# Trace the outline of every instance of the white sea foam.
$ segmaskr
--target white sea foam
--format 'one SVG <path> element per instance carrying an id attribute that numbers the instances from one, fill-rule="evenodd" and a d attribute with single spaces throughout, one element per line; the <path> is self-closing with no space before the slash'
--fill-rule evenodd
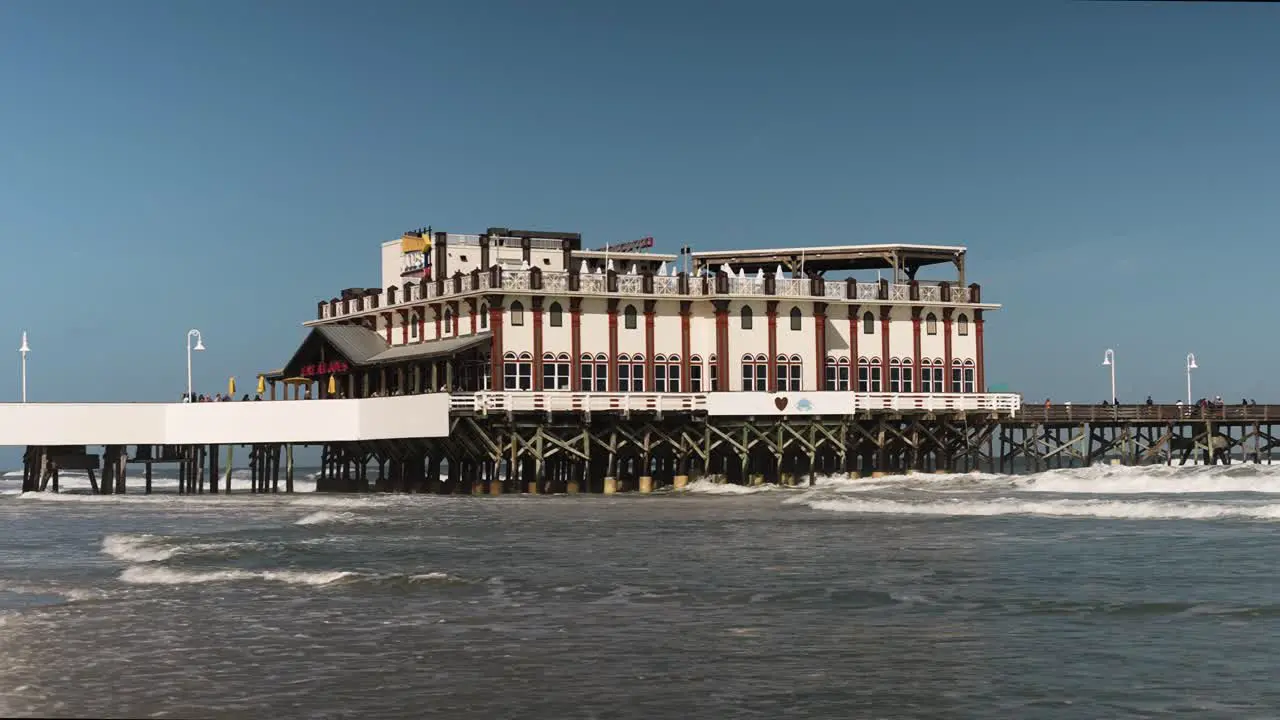
<path id="1" fill-rule="evenodd" d="M 347 571 L 244 570 L 240 569 L 229 569 L 206 571 L 188 571 L 152 566 L 131 566 L 121 573 L 120 580 L 126 583 L 140 585 L 173 585 L 260 581 L 278 582 L 295 585 L 322 586 L 358 577 L 358 573 Z"/>
<path id="2" fill-rule="evenodd" d="M 103 538 L 102 545 L 102 552 L 122 561 L 134 563 L 161 562 L 168 559 L 179 553 L 179 546 L 165 546 L 160 537 L 148 535 L 110 534 Z"/>
<path id="3" fill-rule="evenodd" d="M 350 512 L 338 512 L 322 510 L 308 514 L 298 520 L 293 524 L 304 526 L 326 524 L 351 524 L 371 521 L 368 517 L 360 516 Z"/>
<path id="4" fill-rule="evenodd" d="M 687 492 L 714 495 L 746 495 L 777 490 L 777 485 L 746 486 L 724 483 L 719 483 L 707 480 L 698 480 L 688 484 L 686 488 Z"/>
<path id="5" fill-rule="evenodd" d="M 1254 505 L 1235 505 L 1215 503 L 1177 503 L 1151 500 L 1139 501 L 1113 500 L 1057 500 L 1029 501 L 1012 498 L 997 498 L 989 500 L 943 500 L 915 502 L 882 499 L 840 498 L 823 499 L 811 498 L 803 503 L 814 509 L 844 513 L 942 516 L 976 516 L 1031 515 L 1058 517 L 1086 517 L 1112 519 L 1154 520 L 1167 519 L 1231 519 L 1280 520 L 1280 504 Z"/>

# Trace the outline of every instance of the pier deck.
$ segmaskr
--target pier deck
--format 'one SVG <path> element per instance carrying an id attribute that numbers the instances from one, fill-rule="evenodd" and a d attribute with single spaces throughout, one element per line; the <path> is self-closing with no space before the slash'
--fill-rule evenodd
<path id="1" fill-rule="evenodd" d="M 248 445 L 256 492 L 278 488 L 282 457 L 290 458 L 293 444 L 322 446 L 322 490 L 474 493 L 651 490 L 666 486 L 683 487 L 693 476 L 712 475 L 731 482 L 797 484 L 821 474 L 879 475 L 906 472 L 1037 470 L 1106 461 L 1132 464 L 1186 462 L 1192 458 L 1229 463 L 1234 456 L 1269 463 L 1277 441 L 1271 425 L 1280 421 L 1280 405 L 1242 405 L 1205 408 L 1174 406 L 1023 405 L 1013 394 L 697 393 L 482 392 L 450 395 L 443 393 L 362 399 L 204 403 L 0 405 L 0 444 L 26 446 L 27 490 L 56 486 L 58 469 L 103 470 L 102 492 L 123 492 L 127 464 L 173 462 L 181 466 L 183 492 L 217 492 L 219 446 Z M 86 448 L 104 447 L 101 458 Z"/>

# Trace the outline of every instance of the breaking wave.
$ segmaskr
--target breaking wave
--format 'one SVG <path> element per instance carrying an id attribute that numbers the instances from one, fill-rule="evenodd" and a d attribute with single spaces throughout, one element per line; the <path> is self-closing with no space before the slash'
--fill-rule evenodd
<path id="1" fill-rule="evenodd" d="M 1028 501 L 1012 498 L 999 498 L 988 500 L 949 500 L 926 502 L 915 502 L 881 499 L 852 499 L 848 498 L 818 499 L 811 498 L 803 503 L 814 509 L 847 513 L 946 516 L 1038 515 L 1043 516 L 1146 520 L 1177 519 L 1193 519 L 1197 520 L 1226 519 L 1280 520 L 1280 503 L 1256 506 L 1209 503 L 1179 503 L 1155 501 L 1091 500 L 1060 500 Z"/>
<path id="2" fill-rule="evenodd" d="M 261 582 L 268 582 L 307 586 L 321 586 L 358 583 L 399 584 L 416 584 L 467 583 L 467 580 L 441 572 L 436 572 L 408 575 L 382 575 L 340 570 L 251 570 L 231 568 L 208 570 L 180 570 L 163 567 L 135 565 L 127 568 L 122 572 L 119 579 L 123 582 L 135 585 L 180 585 Z"/>

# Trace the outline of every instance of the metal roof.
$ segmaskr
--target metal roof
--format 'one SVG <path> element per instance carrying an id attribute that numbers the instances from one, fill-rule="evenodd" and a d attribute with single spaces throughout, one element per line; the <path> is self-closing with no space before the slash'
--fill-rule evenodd
<path id="1" fill-rule="evenodd" d="M 922 245 L 908 244 L 877 244 L 873 245 L 862 245 L 693 252 L 692 257 L 696 267 L 727 263 L 734 269 L 741 267 L 748 272 L 758 268 L 769 269 L 779 264 L 794 266 L 802 260 L 806 268 L 817 271 L 834 270 L 890 269 L 896 266 L 921 266 L 939 263 L 960 263 L 967 249 L 962 246 Z"/>
<path id="2" fill-rule="evenodd" d="M 382 336 L 366 327 L 358 325 L 321 325 L 313 329 L 350 362 L 356 364 L 364 364 L 390 347 Z"/>
<path id="3" fill-rule="evenodd" d="M 476 333 L 477 334 L 411 344 L 392 346 L 360 364 L 378 364 L 451 355 L 466 349 L 490 342 L 491 332 Z"/>

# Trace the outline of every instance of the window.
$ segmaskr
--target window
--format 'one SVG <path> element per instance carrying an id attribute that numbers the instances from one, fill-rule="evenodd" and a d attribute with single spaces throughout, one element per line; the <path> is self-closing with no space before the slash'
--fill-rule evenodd
<path id="1" fill-rule="evenodd" d="M 751 308 L 748 306 L 743 306 L 740 312 L 741 324 L 741 329 L 748 330 L 752 329 L 753 325 L 753 317 Z"/>
<path id="2" fill-rule="evenodd" d="M 554 302 L 550 305 L 548 316 L 549 326 L 554 327 L 561 327 L 563 319 L 562 314 L 562 307 L 558 302 Z"/>
<path id="3" fill-rule="evenodd" d="M 419 324 L 418 315 L 415 313 L 410 315 L 409 321 L 410 323 L 410 337 L 413 339 L 418 339 L 419 335 Z"/>
<path id="4" fill-rule="evenodd" d="M 453 329 L 453 315 L 451 309 L 446 309 L 444 315 L 444 333 L 452 333 Z"/>
<path id="5" fill-rule="evenodd" d="M 801 358 L 797 355 L 788 356 L 778 355 L 776 361 L 776 387 L 778 392 L 797 392 L 801 390 L 802 384 L 801 370 L 802 372 Z"/>
<path id="6" fill-rule="evenodd" d="M 645 365 L 643 355 L 636 354 L 632 358 L 632 392 L 645 392 Z"/>
<path id="7" fill-rule="evenodd" d="M 793 331 L 800 331 L 802 328 L 802 314 L 800 308 L 793 308 L 790 312 L 790 329 Z"/>
<path id="8" fill-rule="evenodd" d="M 952 367 L 951 390 L 953 392 L 962 392 L 962 380 L 963 376 L 962 361 L 954 358 Z"/>
<path id="9" fill-rule="evenodd" d="M 481 329 L 488 328 L 488 320 L 489 310 L 487 305 L 482 305 L 480 311 L 480 320 L 479 324 Z"/>
<path id="10" fill-rule="evenodd" d="M 859 362 L 858 387 L 859 392 L 881 392 L 881 369 L 879 358 L 872 358 L 860 357 Z"/>
<path id="11" fill-rule="evenodd" d="M 752 392 L 750 391 L 766 392 L 768 383 L 768 363 L 765 355 L 744 355 L 742 362 L 742 379 L 743 391 Z"/>
<path id="12" fill-rule="evenodd" d="M 849 391 L 850 370 L 848 357 L 834 357 L 828 356 L 825 363 L 825 383 L 824 390 L 829 391 Z"/>
<path id="13" fill-rule="evenodd" d="M 582 392 L 608 392 L 608 360 L 604 354 L 598 354 L 594 358 L 589 354 L 583 354 L 580 359 L 581 388 Z"/>
<path id="14" fill-rule="evenodd" d="M 969 326 L 968 319 L 966 315 L 962 313 L 957 318 L 957 334 L 960 336 L 968 336 Z"/>
<path id="15" fill-rule="evenodd" d="M 904 359 L 892 358 L 890 362 L 890 392 L 897 393 L 909 393 L 913 392 L 913 363 L 908 359 Z"/>
<path id="16" fill-rule="evenodd" d="M 875 330 L 875 322 L 874 315 L 868 311 L 862 315 L 863 334 L 874 334 Z"/>
<path id="17" fill-rule="evenodd" d="M 634 306 L 628 305 L 624 310 L 624 329 L 637 329 L 637 312 Z"/>
<path id="18" fill-rule="evenodd" d="M 702 392 L 702 382 L 703 372 L 702 361 L 700 357 L 695 355 L 691 357 L 690 361 L 689 386 L 689 392 L 698 393 Z"/>
<path id="19" fill-rule="evenodd" d="M 973 360 L 967 360 L 964 362 L 963 387 L 963 392 L 968 393 L 972 393 L 976 392 L 975 383 L 975 377 L 976 367 Z"/>
<path id="20" fill-rule="evenodd" d="M 932 360 L 927 358 L 921 359 L 921 392 L 928 394 L 936 392 L 933 388 Z"/>
<path id="21" fill-rule="evenodd" d="M 558 356 L 546 352 L 543 357 L 543 390 L 570 390 L 570 367 L 569 356 L 563 353 Z"/>
<path id="22" fill-rule="evenodd" d="M 524 309 L 522 303 L 518 301 L 514 301 L 510 307 L 511 326 L 522 326 L 524 323 Z"/>
<path id="23" fill-rule="evenodd" d="M 666 358 L 665 364 L 661 362 L 661 356 L 659 356 L 659 362 L 655 369 L 655 381 L 660 368 L 665 368 L 666 379 L 667 383 L 666 392 L 681 392 L 681 363 L 678 355 L 673 355 Z M 655 386 L 655 391 L 662 392 L 661 388 Z"/>
<path id="24" fill-rule="evenodd" d="M 926 335 L 937 335 L 937 316 L 931 312 L 926 315 L 925 323 L 926 325 Z"/>
<path id="25" fill-rule="evenodd" d="M 946 368 L 942 358 L 935 358 L 933 364 L 933 388 L 935 393 L 940 393 L 944 392 L 944 380 Z"/>
<path id="26" fill-rule="evenodd" d="M 719 383 L 719 372 L 717 358 L 715 354 L 711 354 L 708 360 L 708 382 L 709 391 L 715 392 L 720 390 Z"/>
<path id="27" fill-rule="evenodd" d="M 518 359 L 514 353 L 506 353 L 504 357 L 504 386 L 506 390 L 530 390 L 532 382 L 532 356 L 528 353 L 522 353 Z"/>

